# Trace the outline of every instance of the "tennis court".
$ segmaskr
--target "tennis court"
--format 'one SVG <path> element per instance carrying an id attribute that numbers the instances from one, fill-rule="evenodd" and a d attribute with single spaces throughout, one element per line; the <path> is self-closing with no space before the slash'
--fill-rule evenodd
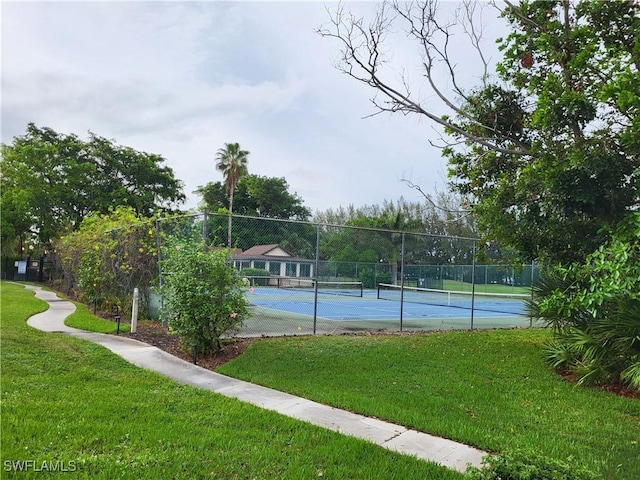
<path id="1" fill-rule="evenodd" d="M 287 322 L 297 326 L 297 330 L 309 330 L 311 323 L 317 329 L 327 332 L 382 329 L 397 330 L 401 321 L 403 329 L 427 330 L 470 327 L 472 318 L 475 328 L 498 328 L 531 326 L 525 305 L 526 295 L 489 294 L 457 292 L 423 289 L 393 285 L 381 285 L 376 289 L 363 289 L 361 282 L 318 282 L 317 290 L 313 282 L 290 285 L 255 286 L 248 290 L 247 296 L 254 319 L 252 325 L 262 330 L 266 328 L 264 320 L 277 321 L 281 329 Z"/>
<path id="2" fill-rule="evenodd" d="M 269 336 L 385 330 L 394 332 L 416 330 L 530 327 L 535 322 L 526 312 L 524 302 L 530 298 L 530 289 L 538 276 L 538 268 L 533 264 L 513 265 L 502 257 L 499 247 L 491 251 L 491 259 L 479 257 L 479 239 L 360 226 L 233 215 L 233 232 L 229 231 L 231 216 L 204 213 L 157 221 L 158 239 L 173 235 L 203 242 L 213 248 L 225 248 L 232 233 L 231 264 L 243 280 L 250 315 L 233 335 L 248 336 Z M 522 298 L 489 298 L 482 293 L 520 293 Z M 427 288 L 451 292 L 431 294 L 409 290 L 413 288 Z M 472 300 L 469 294 L 460 297 L 454 292 L 472 289 L 478 293 Z M 318 283 L 353 282 L 346 287 Z M 393 284 L 401 284 L 407 288 L 399 293 Z M 379 284 L 392 284 L 384 291 L 378 291 Z"/>

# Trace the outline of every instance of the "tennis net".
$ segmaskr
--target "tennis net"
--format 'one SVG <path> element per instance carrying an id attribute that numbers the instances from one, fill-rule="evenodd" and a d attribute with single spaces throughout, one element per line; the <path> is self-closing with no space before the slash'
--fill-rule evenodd
<path id="1" fill-rule="evenodd" d="M 277 288 L 288 289 L 292 289 L 298 291 L 315 291 L 316 285 L 317 284 L 318 293 L 327 294 L 362 297 L 363 295 L 363 284 L 359 281 L 344 282 L 332 281 L 318 281 L 314 279 L 304 279 L 292 277 L 281 277 L 277 279 Z"/>
<path id="2" fill-rule="evenodd" d="M 526 314 L 526 302 L 531 295 L 523 294 L 466 292 L 421 288 L 387 284 L 379 284 L 377 298 L 384 300 L 401 301 L 409 303 L 419 303 L 423 304 L 475 310 L 520 315 Z"/>

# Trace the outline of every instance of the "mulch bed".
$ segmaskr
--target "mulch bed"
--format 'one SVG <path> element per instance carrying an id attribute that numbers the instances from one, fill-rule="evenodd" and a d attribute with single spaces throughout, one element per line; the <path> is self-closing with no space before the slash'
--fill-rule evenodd
<path id="1" fill-rule="evenodd" d="M 138 323 L 137 330 L 135 334 L 128 333 L 123 335 L 149 344 L 155 346 L 164 351 L 189 362 L 193 362 L 193 355 L 190 349 L 183 348 L 177 336 L 168 334 L 167 327 L 155 322 L 145 322 Z M 225 343 L 222 350 L 212 355 L 197 355 L 197 365 L 207 369 L 213 370 L 219 366 L 235 358 L 243 353 L 251 342 L 258 339 L 233 339 Z"/>

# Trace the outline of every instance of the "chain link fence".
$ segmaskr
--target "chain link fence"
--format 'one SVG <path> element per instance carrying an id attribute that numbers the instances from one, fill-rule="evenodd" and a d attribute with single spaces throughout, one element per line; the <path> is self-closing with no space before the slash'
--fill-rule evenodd
<path id="1" fill-rule="evenodd" d="M 440 236 L 382 229 L 204 213 L 156 220 L 156 237 L 158 253 L 169 236 L 178 237 L 182 242 L 203 241 L 210 247 L 231 247 L 232 265 L 244 278 L 251 316 L 237 334 L 242 337 L 323 334 L 390 330 L 397 331 L 529 327 L 534 324 L 527 312 L 526 302 L 531 296 L 531 285 L 539 273 L 534 265 L 513 266 L 477 264 L 477 239 Z M 158 318 L 162 301 L 152 291 L 149 300 L 149 313 Z M 159 282 L 163 278 L 159 269 Z"/>

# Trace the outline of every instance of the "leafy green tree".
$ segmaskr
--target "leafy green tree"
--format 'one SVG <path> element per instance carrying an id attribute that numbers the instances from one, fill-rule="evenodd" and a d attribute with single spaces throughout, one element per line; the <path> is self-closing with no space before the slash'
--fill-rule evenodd
<path id="1" fill-rule="evenodd" d="M 239 180 L 236 186 L 233 209 L 235 213 L 242 215 L 295 220 L 308 220 L 311 211 L 303 205 L 303 200 L 295 193 L 290 193 L 288 183 L 284 177 L 269 177 L 254 175 L 246 175 Z M 224 185 L 220 182 L 214 182 L 199 188 L 196 192 L 202 196 L 204 206 L 211 211 L 217 211 L 222 208 L 229 209 L 229 198 L 226 194 Z"/>
<path id="2" fill-rule="evenodd" d="M 162 165 L 164 160 L 161 156 L 137 151 L 90 133 L 88 141 L 84 141 L 73 134 L 61 134 L 49 128 L 41 128 L 29 123 L 25 135 L 16 137 L 11 145 L 2 145 L 1 203 L 3 222 L 2 240 L 11 242 L 11 237 L 36 237 L 42 245 L 49 245 L 64 232 L 77 229 L 85 217 L 92 212 L 105 214 L 119 206 L 130 206 L 140 215 L 148 215 L 159 209 L 172 209 L 184 200 L 181 182 L 175 178 L 172 169 Z"/>
<path id="3" fill-rule="evenodd" d="M 234 198 L 234 211 L 239 215 L 287 220 L 307 220 L 311 214 L 303 204 L 303 200 L 296 194 L 289 192 L 289 186 L 285 178 L 269 177 L 254 175 L 247 175 L 238 180 Z M 278 244 L 295 256 L 313 258 L 315 254 L 316 230 L 308 224 L 291 222 L 270 222 L 255 218 L 241 218 L 235 217 L 234 222 L 233 246 L 244 250 L 253 246 L 263 244 Z M 228 210 L 229 200 L 224 186 L 220 181 L 200 187 L 196 192 L 202 196 L 205 208 L 212 211 Z M 219 219 L 211 218 L 209 224 L 209 231 L 212 237 L 219 238 L 224 229 Z"/>
<path id="4" fill-rule="evenodd" d="M 504 57 L 497 67 L 497 76 L 492 76 L 482 48 L 483 35 L 477 3 L 465 2 L 457 11 L 457 18 L 447 24 L 438 13 L 436 0 L 425 0 L 417 2 L 383 2 L 370 24 L 339 7 L 328 28 L 321 28 L 320 33 L 337 41 L 342 47 L 340 70 L 377 91 L 372 101 L 378 111 L 420 115 L 442 128 L 444 142 L 443 155 L 449 159 L 452 187 L 471 199 L 471 208 L 486 240 L 496 240 L 521 252 L 530 259 L 543 259 L 549 263 L 582 260 L 606 239 L 606 226 L 614 227 L 639 203 L 638 168 L 640 164 L 640 77 L 639 8 L 637 2 L 557 1 L 524 0 L 516 4 L 506 0 L 501 13 L 511 32 L 498 43 Z M 423 88 L 413 85 L 409 74 L 400 76 L 385 50 L 385 40 L 399 30 L 407 31 L 407 38 L 419 47 L 422 76 L 433 94 L 422 96 Z M 470 48 L 464 50 L 466 64 L 478 58 L 478 86 L 471 87 L 457 75 L 455 50 L 449 45 L 458 28 L 468 36 Z M 437 99 L 449 113 L 443 115 L 432 99 Z M 441 65 L 450 76 L 441 82 Z"/>
<path id="5" fill-rule="evenodd" d="M 462 193 L 477 198 L 475 212 L 485 230 L 531 257 L 563 262 L 583 259 L 607 238 L 604 227 L 617 225 L 640 202 L 637 170 L 640 165 L 640 91 L 639 54 L 640 11 L 634 2 L 526 2 L 506 7 L 504 14 L 513 31 L 499 43 L 505 57 L 497 68 L 502 85 L 492 84 L 469 93 L 454 123 L 460 128 L 491 140 L 499 149 L 468 141 L 466 150 L 446 149 L 456 187 Z M 458 132 L 450 131 L 456 140 L 465 140 Z"/>
<path id="6" fill-rule="evenodd" d="M 37 236 L 41 243 L 48 244 L 66 229 L 77 228 L 86 214 L 90 211 L 87 201 L 82 201 L 82 193 L 88 193 L 84 187 L 90 180 L 92 169 L 91 162 L 83 148 L 83 143 L 74 135 L 64 135 L 47 128 L 41 129 L 29 123 L 26 135 L 15 138 L 12 145 L 2 145 L 2 196 L 3 218 L 5 212 L 13 212 L 4 220 L 10 228 L 5 232 L 22 236 Z"/>
<path id="7" fill-rule="evenodd" d="M 95 171 L 93 175 L 93 193 L 96 197 L 96 201 L 104 208 L 113 208 L 114 201 L 121 206 L 131 206 L 139 215 L 149 216 L 158 210 L 172 211 L 176 206 L 184 201 L 185 197 L 181 190 L 183 185 L 181 181 L 175 179 L 172 168 L 162 165 L 165 161 L 160 155 L 137 151 L 130 147 L 118 145 L 112 141 L 90 133 L 88 143 L 95 165 Z"/>
<path id="8" fill-rule="evenodd" d="M 163 298 L 163 306 L 161 314 L 168 322 L 169 328 L 178 334 L 186 348 L 195 346 L 199 352 L 208 353 L 222 348 L 221 336 L 242 324 L 242 321 L 248 317 L 247 303 L 244 294 L 246 287 L 237 271 L 230 266 L 230 258 L 228 249 L 213 248 L 209 249 L 201 242 L 181 242 L 174 237 L 163 249 L 162 269 L 163 273 L 163 281 L 160 291 Z"/>
<path id="9" fill-rule="evenodd" d="M 31 207 L 28 196 L 28 192 L 23 191 L 13 188 L 7 188 L 5 181 L 5 177 L 2 177 L 2 193 L 0 197 L 0 245 L 2 256 L 22 255 L 22 249 L 28 236 L 32 236 L 32 227 L 35 223 L 35 219 L 31 215 Z"/>
<path id="10" fill-rule="evenodd" d="M 232 228 L 232 220 L 231 216 L 233 213 L 234 195 L 238 181 L 249 173 L 247 167 L 248 157 L 250 152 L 240 149 L 239 143 L 226 143 L 224 147 L 219 149 L 216 154 L 216 169 L 222 173 L 224 177 L 224 181 L 229 202 L 228 235 L 228 247 L 231 248 L 232 244 L 231 230 Z"/>

